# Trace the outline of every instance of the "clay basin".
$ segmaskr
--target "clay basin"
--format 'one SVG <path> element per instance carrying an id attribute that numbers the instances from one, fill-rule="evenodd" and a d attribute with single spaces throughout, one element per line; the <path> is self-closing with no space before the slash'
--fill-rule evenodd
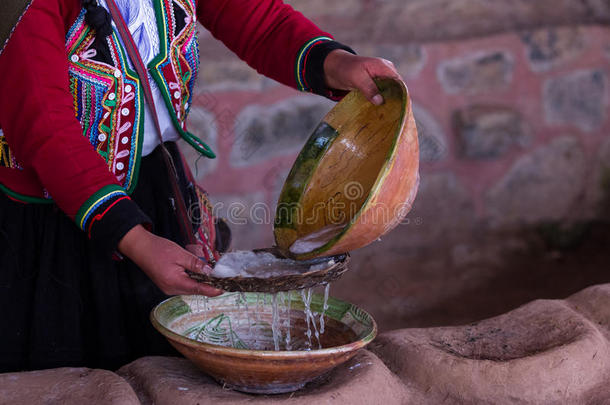
<path id="1" fill-rule="evenodd" d="M 296 292 L 277 295 L 279 309 L 280 351 L 274 351 L 274 341 L 272 331 L 272 310 L 273 294 L 255 293 L 226 293 L 218 297 L 210 298 L 199 296 L 175 296 L 157 305 L 151 313 L 151 320 L 154 326 L 178 351 L 221 384 L 243 392 L 272 394 L 294 391 L 353 357 L 357 351 L 373 340 L 377 332 L 376 324 L 370 315 L 354 305 L 331 297 L 324 317 L 326 330 L 320 336 L 321 350 L 314 334 L 310 350 L 294 350 L 309 348 L 306 332 L 308 330 L 301 295 Z M 323 306 L 323 295 L 311 294 L 311 311 L 321 313 Z M 290 330 L 290 350 L 286 350 L 286 330 Z M 316 322 L 319 331 L 319 314 Z M 287 321 L 289 313 L 290 317 L 289 327 Z"/>
<path id="2" fill-rule="evenodd" d="M 306 259 L 343 253 L 365 246 L 376 240 L 399 224 L 410 210 L 419 184 L 419 153 L 417 132 L 407 87 L 403 82 L 384 78 L 376 82 L 386 102 L 380 106 L 373 105 L 358 91 L 351 92 L 328 113 L 312 134 L 299 154 L 285 183 L 278 201 L 274 231 L 276 243 L 284 255 L 298 259 Z"/>

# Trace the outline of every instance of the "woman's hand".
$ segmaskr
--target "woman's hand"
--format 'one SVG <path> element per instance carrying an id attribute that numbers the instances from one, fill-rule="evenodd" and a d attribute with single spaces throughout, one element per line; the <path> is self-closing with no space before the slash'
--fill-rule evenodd
<path id="1" fill-rule="evenodd" d="M 184 269 L 202 273 L 212 271 L 209 267 L 196 256 L 171 241 L 148 232 L 143 226 L 139 225 L 130 230 L 119 242 L 118 248 L 121 253 L 128 257 L 145 272 L 150 279 L 167 295 L 192 294 L 211 296 L 221 295 L 222 291 L 205 284 L 199 283 L 189 278 Z"/>
<path id="2" fill-rule="evenodd" d="M 379 105 L 383 103 L 383 98 L 373 80 L 375 78 L 393 78 L 403 80 L 391 61 L 380 58 L 366 57 L 355 55 L 344 50 L 334 50 L 328 54 L 324 62 L 324 69 L 326 85 L 330 88 L 341 90 L 350 90 L 357 89 L 361 91 L 372 104 Z"/>

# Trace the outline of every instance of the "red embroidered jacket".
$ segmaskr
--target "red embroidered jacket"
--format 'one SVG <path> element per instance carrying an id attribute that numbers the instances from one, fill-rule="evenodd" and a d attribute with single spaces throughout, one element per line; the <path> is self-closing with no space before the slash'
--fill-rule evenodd
<path id="1" fill-rule="evenodd" d="M 54 202 L 86 232 L 111 250 L 127 231 L 147 219 L 128 196 L 137 180 L 139 149 L 135 128 L 141 128 L 141 96 L 127 97 L 133 105 L 128 108 L 116 108 L 116 100 L 125 98 L 125 89 L 132 93 L 134 86 L 126 85 L 127 79 L 135 80 L 136 93 L 140 92 L 137 77 L 130 77 L 128 69 L 121 66 L 120 57 L 115 57 L 116 70 L 109 70 L 110 83 L 116 78 L 126 81 L 101 88 L 100 106 L 109 111 L 105 115 L 82 107 L 95 91 L 95 87 L 87 87 L 81 102 L 77 94 L 89 68 L 95 61 L 85 61 L 82 55 L 87 55 L 88 40 L 94 36 L 82 21 L 83 14 L 80 0 L 34 0 L 0 56 L 0 126 L 4 134 L 0 138 L 0 189 L 13 199 L 25 202 Z M 323 83 L 323 59 L 331 50 L 345 47 L 331 40 L 330 36 L 280 0 L 198 0 L 196 15 L 201 23 L 240 57 L 263 74 L 294 88 L 330 95 Z M 185 126 L 190 98 L 189 88 L 194 82 L 196 70 L 193 66 L 175 104 L 167 103 L 179 133 L 196 148 L 198 140 L 190 138 Z M 194 5 L 193 0 L 153 0 L 159 12 L 165 8 L 178 7 L 187 11 L 185 22 L 194 24 L 194 16 L 190 21 L 187 8 Z M 169 71 L 165 74 L 161 67 L 152 74 L 170 99 L 174 91 L 167 86 Z M 182 63 L 185 68 L 196 65 L 192 54 L 181 50 L 173 64 Z M 108 156 L 110 138 L 115 140 L 116 148 L 135 145 L 125 153 Z M 134 128 L 132 136 L 122 138 L 118 126 Z M 111 40 L 116 55 L 125 55 L 117 41 Z M 118 117 L 113 122 L 111 112 Z M 99 127 L 107 131 L 98 134 Z"/>

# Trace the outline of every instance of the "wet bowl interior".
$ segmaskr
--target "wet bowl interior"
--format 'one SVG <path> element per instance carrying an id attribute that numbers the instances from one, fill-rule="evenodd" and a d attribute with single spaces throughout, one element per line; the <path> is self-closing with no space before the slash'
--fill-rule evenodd
<path id="1" fill-rule="evenodd" d="M 349 303 L 330 297 L 324 319 L 324 333 L 320 335 L 319 344 L 314 331 L 320 329 L 319 314 L 322 310 L 324 299 L 323 294 L 312 294 L 311 309 L 316 317 L 316 329 L 311 328 L 311 347 L 306 334 L 308 330 L 302 296 L 299 292 L 279 293 L 276 297 L 279 309 L 279 351 L 274 350 L 275 345 L 272 331 L 274 294 L 260 293 L 226 293 L 221 296 L 213 298 L 198 296 L 175 296 L 159 304 L 151 313 L 151 320 L 154 326 L 177 350 L 220 383 L 242 392 L 271 394 L 296 391 L 308 382 L 322 375 L 353 357 L 357 351 L 372 341 L 377 333 L 376 323 L 368 313 Z M 289 347 L 286 339 L 288 329 L 290 333 Z"/>
<path id="2" fill-rule="evenodd" d="M 373 106 L 359 91 L 352 91 L 328 113 L 313 132 L 298 156 L 285 182 L 278 201 L 274 226 L 276 244 L 284 255 L 301 260 L 321 256 L 328 256 L 351 251 L 369 244 L 388 232 L 401 222 L 409 211 L 418 189 L 419 151 L 417 131 L 408 90 L 402 81 L 383 79 L 376 82 L 385 101 L 383 105 Z"/>

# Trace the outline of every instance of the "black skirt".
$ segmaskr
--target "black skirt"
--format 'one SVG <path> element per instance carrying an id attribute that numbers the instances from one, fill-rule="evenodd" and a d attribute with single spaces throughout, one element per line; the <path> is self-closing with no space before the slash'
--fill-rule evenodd
<path id="1" fill-rule="evenodd" d="M 150 324 L 149 315 L 152 308 L 166 297 L 135 264 L 126 258 L 120 262 L 101 255 L 74 222 L 54 205 L 26 204 L 16 203 L 0 192 L 0 372 L 74 366 L 114 369 L 145 355 L 173 355 L 178 354 Z M 160 148 L 142 159 L 138 184 L 131 197 L 152 220 L 154 233 L 182 244 L 177 218 L 171 203 L 171 188 Z M 176 162 L 180 162 L 175 143 L 166 143 Z M 179 169 L 183 182 L 183 192 L 186 182 L 183 172 Z"/>

